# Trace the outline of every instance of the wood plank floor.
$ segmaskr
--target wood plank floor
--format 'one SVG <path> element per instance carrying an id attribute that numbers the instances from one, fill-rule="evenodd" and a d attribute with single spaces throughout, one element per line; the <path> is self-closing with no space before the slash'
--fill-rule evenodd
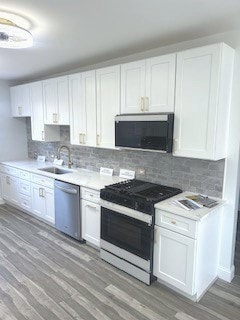
<path id="1" fill-rule="evenodd" d="M 240 277 L 236 276 L 231 284 L 218 280 L 199 303 L 194 303 L 170 290 L 156 282 L 149 287 L 121 271 L 102 261 L 99 257 L 98 251 L 84 244 L 78 242 L 60 233 L 53 228 L 15 209 L 4 205 L 0 207 L 0 320 L 60 320 L 113 320 L 208 320 L 212 319 L 229 320 L 240 320 Z"/>

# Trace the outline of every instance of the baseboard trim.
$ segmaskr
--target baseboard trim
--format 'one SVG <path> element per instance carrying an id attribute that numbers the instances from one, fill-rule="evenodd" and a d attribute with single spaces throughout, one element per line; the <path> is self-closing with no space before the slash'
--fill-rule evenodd
<path id="1" fill-rule="evenodd" d="M 233 264 L 232 267 L 229 269 L 219 266 L 218 269 L 218 276 L 220 279 L 230 283 L 232 280 L 234 276 L 235 272 L 235 267 Z"/>
<path id="2" fill-rule="evenodd" d="M 6 204 L 5 203 L 5 202 L 1 197 L 0 199 L 0 205 Z"/>

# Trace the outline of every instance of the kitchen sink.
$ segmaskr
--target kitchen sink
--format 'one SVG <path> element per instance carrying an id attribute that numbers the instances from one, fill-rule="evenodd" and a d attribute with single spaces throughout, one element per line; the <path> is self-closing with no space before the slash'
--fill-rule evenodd
<path id="1" fill-rule="evenodd" d="M 46 167 L 48 168 L 44 168 L 38 169 L 38 170 L 47 172 L 55 174 L 59 174 L 59 175 L 68 173 L 72 172 L 72 171 L 56 167 Z"/>

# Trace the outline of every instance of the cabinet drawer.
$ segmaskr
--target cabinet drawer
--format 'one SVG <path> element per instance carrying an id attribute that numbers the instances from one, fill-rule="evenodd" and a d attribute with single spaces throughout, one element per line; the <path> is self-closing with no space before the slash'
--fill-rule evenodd
<path id="1" fill-rule="evenodd" d="M 85 188 L 81 188 L 81 198 L 87 200 L 97 203 L 99 202 L 100 198 L 100 192 L 92 189 Z"/>
<path id="2" fill-rule="evenodd" d="M 31 192 L 30 181 L 26 181 L 21 179 L 19 179 L 19 192 L 22 194 L 29 195 L 30 197 Z"/>
<path id="3" fill-rule="evenodd" d="M 15 176 L 18 176 L 18 169 L 15 168 L 10 166 L 2 166 L 1 171 L 4 173 Z"/>
<path id="4" fill-rule="evenodd" d="M 177 215 L 165 211 L 157 210 L 156 209 L 155 224 L 157 225 L 176 232 L 187 236 L 196 239 L 197 223 L 195 220 L 193 220 Z"/>
<path id="5" fill-rule="evenodd" d="M 19 170 L 19 178 L 24 179 L 29 181 L 30 179 L 30 173 L 27 171 Z"/>
<path id="6" fill-rule="evenodd" d="M 31 197 L 26 195 L 20 194 L 19 199 L 19 203 L 20 207 L 21 207 L 26 210 L 29 211 L 31 211 L 32 207 Z"/>
<path id="7" fill-rule="evenodd" d="M 35 183 L 39 184 L 43 186 L 48 186 L 46 187 L 54 188 L 54 179 L 50 178 L 40 175 L 36 174 L 32 174 L 31 177 L 31 181 Z"/>

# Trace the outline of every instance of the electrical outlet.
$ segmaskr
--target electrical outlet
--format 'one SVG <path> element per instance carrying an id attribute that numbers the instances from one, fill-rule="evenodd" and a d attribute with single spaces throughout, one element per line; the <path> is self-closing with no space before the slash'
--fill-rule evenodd
<path id="1" fill-rule="evenodd" d="M 137 173 L 140 175 L 145 175 L 146 174 L 146 170 L 143 168 L 138 168 Z"/>

